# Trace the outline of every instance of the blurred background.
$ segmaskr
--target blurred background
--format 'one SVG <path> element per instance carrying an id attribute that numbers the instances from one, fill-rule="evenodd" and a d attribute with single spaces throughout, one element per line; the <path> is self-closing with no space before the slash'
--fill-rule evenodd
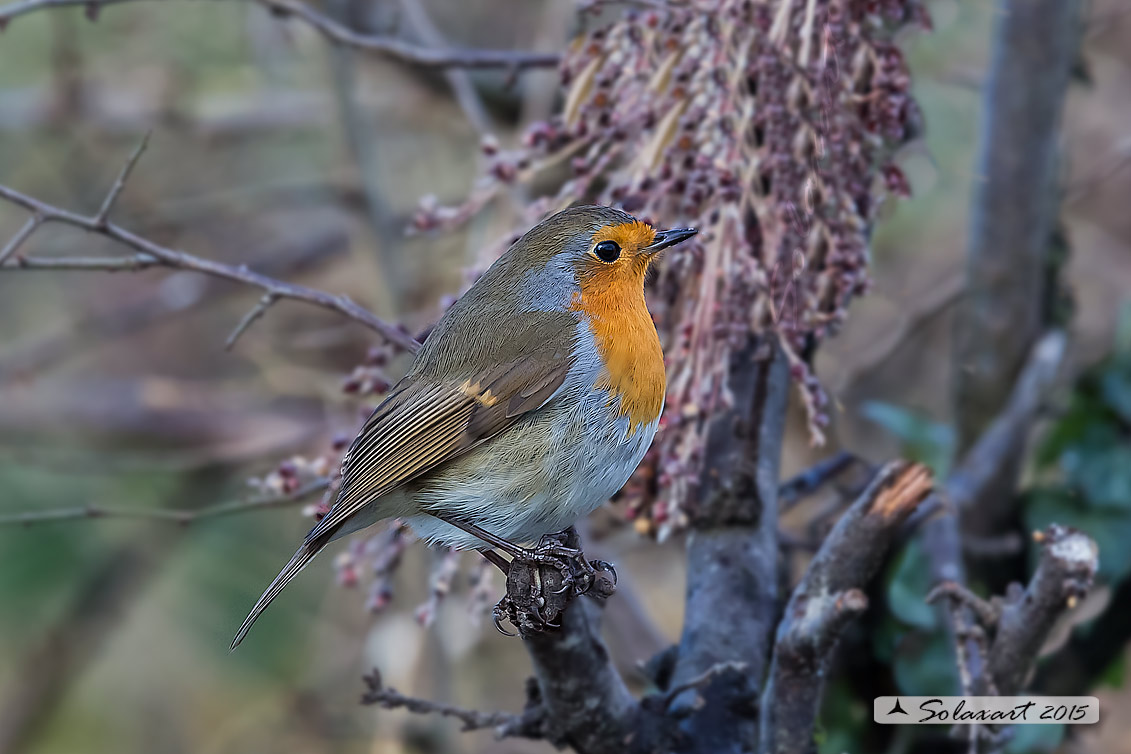
<path id="1" fill-rule="evenodd" d="M 461 287 L 482 246 L 512 221 L 488 212 L 455 234 L 404 236 L 421 196 L 456 204 L 474 185 L 485 131 L 511 144 L 523 126 L 559 107 L 556 71 L 431 72 L 334 48 L 308 28 L 244 3 L 161 2 L 44 11 L 18 18 L 0 36 L 0 183 L 68 209 L 93 213 L 132 149 L 152 129 L 150 142 L 114 212 L 118 223 L 165 245 L 339 293 L 418 332 Z M 489 732 L 461 734 L 456 723 L 360 706 L 361 675 L 377 665 L 388 683 L 406 693 L 488 709 L 520 710 L 529 664 L 519 641 L 496 635 L 470 588 L 471 558 L 429 627 L 417 623 L 436 557 L 419 545 L 408 547 L 391 604 L 377 615 L 366 609 L 366 591 L 338 586 L 333 553 L 318 559 L 271 609 L 237 653 L 226 651 L 235 627 L 311 523 L 297 505 L 180 525 L 154 520 L 111 519 L 0 526 L 0 752 L 549 752 L 549 744 L 493 740 Z M 354 433 L 371 404 L 343 391 L 343 381 L 376 342 L 373 333 L 335 314 L 282 301 L 228 353 L 224 339 L 259 295 L 250 289 L 185 272 L 157 269 L 139 273 L 0 271 L 0 515 L 92 504 L 151 509 L 193 509 L 248 497 L 248 480 Z M 903 40 L 926 123 L 925 139 L 901 156 L 913 198 L 892 205 L 874 233 L 872 293 L 853 304 L 847 328 L 820 351 L 816 370 L 836 405 L 828 447 L 811 449 L 799 409 L 785 456 L 783 476 L 843 448 L 876 462 L 904 453 L 945 467 L 953 443 L 947 396 L 953 303 L 961 296 L 982 84 L 989 58 L 993 13 L 990 3 L 937 0 L 929 4 L 936 32 Z M 1103 568 L 1091 619 L 1120 602 L 1131 560 L 1131 453 L 1124 425 L 1104 434 L 1105 399 L 1131 407 L 1131 383 L 1120 365 L 1131 348 L 1131 15 L 1119 0 L 1087 3 L 1082 58 L 1064 111 L 1061 218 L 1073 304 L 1069 359 L 1049 427 L 1069 417 L 1088 431 L 1035 451 L 1026 480 L 1035 491 L 1025 514 L 1037 526 L 1050 508 L 1099 539 Z M 328 0 L 322 10 L 366 31 L 399 35 L 425 45 L 557 51 L 566 45 L 580 23 L 571 2 Z M 684 579 L 681 539 L 659 545 L 637 536 L 614 506 L 593 516 L 599 548 L 627 578 L 606 619 L 611 649 L 625 674 L 679 636 Z M 1102 671 L 1081 681 L 1103 698 L 1107 721 L 1070 742 L 1049 731 L 1013 751 L 1131 752 L 1131 728 L 1113 712 L 1131 704 L 1124 649 L 1131 627 L 1116 628 Z M 851 750 L 866 709 L 833 685 L 823 719 L 823 751 Z M 23 251 L 37 255 L 100 256 L 121 252 L 103 238 L 49 225 Z M 876 649 L 906 689 L 928 689 L 949 662 L 927 643 L 908 659 Z M 904 552 L 885 576 L 895 616 L 886 636 L 916 628 L 915 608 L 900 609 L 900 587 L 916 579 L 915 551 Z M 1082 464 L 1097 504 L 1055 497 Z M 0 202 L 0 243 L 27 220 L 20 209 Z"/>

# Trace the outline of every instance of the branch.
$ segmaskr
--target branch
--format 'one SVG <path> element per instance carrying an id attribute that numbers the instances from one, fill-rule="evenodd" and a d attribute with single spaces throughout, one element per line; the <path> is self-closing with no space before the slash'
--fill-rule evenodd
<path id="1" fill-rule="evenodd" d="M 0 251 L 0 266 L 19 249 L 22 244 L 27 240 L 44 220 L 37 214 L 29 218 L 25 224 L 10 240 Z"/>
<path id="2" fill-rule="evenodd" d="M 322 14 L 309 5 L 297 0 L 254 0 L 275 15 L 284 18 L 296 18 L 308 25 L 333 44 L 358 50 L 425 68 L 501 68 L 517 71 L 531 68 L 556 66 L 560 58 L 555 54 L 502 50 L 483 50 L 469 49 L 443 50 L 420 47 L 395 38 L 358 33 Z M 102 6 L 137 1 L 133 0 L 20 0 L 0 8 L 0 31 L 4 30 L 13 18 L 45 8 L 72 6 L 85 7 L 92 18 Z"/>
<path id="3" fill-rule="evenodd" d="M 778 491 L 778 502 L 780 510 L 784 512 L 840 474 L 850 466 L 856 463 L 866 463 L 860 458 L 844 450 L 814 464 L 781 484 Z"/>
<path id="4" fill-rule="evenodd" d="M 126 162 L 114 183 L 104 199 L 99 211 L 94 219 L 97 224 L 104 226 L 107 221 L 109 214 L 125 186 L 126 181 L 146 148 L 152 132 L 148 130 Z"/>
<path id="5" fill-rule="evenodd" d="M 995 636 L 988 655 L 987 672 L 998 692 L 1003 695 L 1012 695 L 1020 691 L 1034 666 L 1040 650 L 1057 620 L 1063 612 L 1074 608 L 1090 589 L 1098 566 L 1098 549 L 1095 542 L 1084 533 L 1054 524 L 1044 531 L 1035 534 L 1033 539 L 1042 545 L 1038 567 L 1025 591 L 1018 589 L 1007 595 L 1002 606 Z"/>
<path id="6" fill-rule="evenodd" d="M 375 668 L 369 675 L 362 677 L 368 689 L 361 698 L 361 703 L 365 705 L 376 705 L 386 709 L 402 708 L 416 714 L 435 714 L 445 717 L 454 717 L 463 723 L 462 731 L 470 731 L 488 728 L 495 729 L 500 738 L 504 735 L 515 735 L 522 727 L 522 717 L 513 714 L 496 712 L 489 713 L 457 707 L 403 695 L 394 689 L 383 685 L 381 675 Z"/>
<path id="7" fill-rule="evenodd" d="M 298 503 L 313 494 L 325 490 L 331 482 L 328 478 L 317 478 L 297 488 L 291 493 L 266 495 L 245 500 L 227 502 L 197 509 L 176 509 L 160 508 L 148 509 L 93 505 L 0 515 L 0 526 L 25 526 L 95 518 L 145 519 L 183 525 L 189 525 L 201 520 L 221 517 L 259 510 L 284 507 Z"/>
<path id="8" fill-rule="evenodd" d="M 519 622 L 518 629 L 534 667 L 535 685 L 528 690 L 528 713 L 540 719 L 544 738 L 559 746 L 569 745 L 579 754 L 623 754 L 627 751 L 644 751 L 640 735 L 641 708 L 616 669 L 601 636 L 598 624 L 604 597 L 611 593 L 610 584 L 601 575 L 589 595 L 566 605 L 567 597 L 555 599 L 561 576 L 552 568 L 533 566 L 512 561 L 507 577 L 507 593 L 516 603 L 528 602 L 536 571 L 541 574 L 546 598 L 543 613 L 560 621 L 560 628 L 539 631 Z M 580 543 L 576 531 L 570 530 L 566 546 L 575 547 Z M 625 746 L 630 738 L 636 738 L 632 747 Z"/>
<path id="9" fill-rule="evenodd" d="M 470 75 L 466 71 L 455 69 L 444 72 L 445 77 L 467 119 L 480 135 L 487 133 L 491 130 L 491 119 Z M 441 31 L 437 28 L 420 0 L 399 0 L 399 7 L 412 31 L 433 48 L 446 47 L 448 43 Z"/>
<path id="10" fill-rule="evenodd" d="M 1014 497 L 1014 466 L 1023 455 L 1029 432 L 1041 406 L 1048 396 L 1065 353 L 1067 340 L 1064 332 L 1054 331 L 1045 335 L 1033 348 L 1028 363 L 1020 375 L 1003 411 L 996 417 L 948 478 L 942 495 L 923 506 L 924 512 L 938 513 L 924 525 L 924 541 L 935 581 L 965 583 L 962 540 L 957 517 L 976 511 L 983 520 L 996 522 L 1006 515 Z"/>
<path id="11" fill-rule="evenodd" d="M 944 493 L 923 506 L 924 511 L 931 510 L 932 518 L 923 526 L 923 543 L 930 563 L 932 581 L 954 584 L 954 588 L 964 588 L 966 580 L 963 540 L 958 518 L 977 511 L 982 520 L 996 523 L 1006 517 L 1014 499 L 1017 466 L 1038 411 L 1051 389 L 1066 348 L 1066 337 L 1063 332 L 1054 331 L 1047 334 L 1035 345 L 1004 409 L 992 422 L 947 480 Z M 972 621 L 962 611 L 943 612 L 944 624 L 957 648 L 961 675 L 976 680 L 984 676 L 978 642 L 967 635 L 964 626 Z"/>
<path id="12" fill-rule="evenodd" d="M 259 274 L 244 266 L 234 267 L 165 247 L 135 234 L 107 220 L 103 214 L 111 208 L 132 166 L 140 155 L 140 149 L 133 154 L 107 196 L 98 214 L 91 216 L 83 216 L 46 203 L 0 184 L 0 198 L 29 210 L 40 222 L 32 228 L 26 225 L 5 248 L 18 246 L 40 225 L 53 222 L 75 227 L 104 236 L 138 252 L 133 257 L 113 258 L 65 258 L 61 259 L 29 258 L 20 255 L 0 267 L 0 271 L 22 269 L 142 270 L 154 266 L 190 270 L 259 288 L 275 299 L 294 299 L 337 312 L 359 322 L 382 335 L 390 342 L 411 352 L 418 350 L 420 344 L 401 329 L 380 319 L 344 295 L 334 295 L 301 285 L 288 283 Z"/>
<path id="13" fill-rule="evenodd" d="M 815 752 L 814 727 L 826 676 L 838 638 L 849 621 L 868 607 L 864 593 L 905 520 L 929 494 L 933 483 L 929 471 L 921 465 L 896 462 L 887 465 L 831 530 L 791 597 L 777 632 L 768 680 L 762 699 L 760 729 L 761 754 Z"/>
<path id="14" fill-rule="evenodd" d="M 706 702 L 695 709 L 697 695 L 686 693 L 674 703 L 675 713 L 687 715 L 681 731 L 702 750 L 717 754 L 747 750 L 757 738 L 756 717 L 757 700 L 768 659 L 772 632 L 778 616 L 778 476 L 789 384 L 789 363 L 776 336 L 750 336 L 744 348 L 733 351 L 728 369 L 728 389 L 732 397 L 730 406 L 713 417 L 707 431 L 699 494 L 687 547 L 687 581 L 684 624 L 671 685 L 685 684 L 723 662 L 743 662 L 749 672 L 720 677 L 700 694 Z"/>
<path id="15" fill-rule="evenodd" d="M 1048 251 L 1057 213 L 1056 187 L 1060 117 L 1081 31 L 1078 0 L 997 0 L 992 63 L 984 93 L 983 119 L 970 224 L 966 274 L 967 294 L 955 320 L 954 403 L 961 452 L 969 448 L 1004 404 L 1014 380 L 1041 331 L 1043 291 L 1046 285 Z"/>

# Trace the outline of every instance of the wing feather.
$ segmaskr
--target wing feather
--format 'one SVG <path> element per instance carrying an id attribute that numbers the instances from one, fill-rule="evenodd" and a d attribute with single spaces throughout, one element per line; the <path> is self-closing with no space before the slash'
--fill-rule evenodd
<path id="1" fill-rule="evenodd" d="M 348 520 L 379 497 L 471 449 L 509 427 L 522 416 L 545 405 L 564 383 L 574 358 L 543 351 L 514 362 L 484 370 L 466 379 L 440 379 L 411 372 L 373 412 L 345 456 L 338 498 L 331 510 L 307 535 L 300 549 L 266 589 L 240 628 L 231 648 L 239 644 L 260 614 L 284 588 L 334 536 Z"/>

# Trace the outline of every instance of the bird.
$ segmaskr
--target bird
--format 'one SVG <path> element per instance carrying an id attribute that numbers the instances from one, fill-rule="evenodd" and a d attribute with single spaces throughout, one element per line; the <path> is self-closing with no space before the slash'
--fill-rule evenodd
<path id="1" fill-rule="evenodd" d="M 603 504 L 625 484 L 642 459 L 656 434 L 664 402 L 666 376 L 662 347 L 643 292 L 647 273 L 662 251 L 696 235 L 694 227 L 659 230 L 617 208 L 589 205 L 568 208 L 546 218 L 522 236 L 449 308 L 429 334 L 407 372 L 371 414 L 344 455 L 336 500 L 260 597 L 236 633 L 230 649 L 236 649 L 261 613 L 329 542 L 383 520 L 402 519 L 425 544 L 479 551 L 504 570 L 507 563 L 494 549 L 520 559 L 555 558 L 552 543 L 541 550 L 521 546 L 567 528 Z"/>

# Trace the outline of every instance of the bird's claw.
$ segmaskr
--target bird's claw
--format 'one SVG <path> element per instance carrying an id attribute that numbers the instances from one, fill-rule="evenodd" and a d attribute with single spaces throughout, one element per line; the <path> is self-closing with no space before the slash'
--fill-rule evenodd
<path id="1" fill-rule="evenodd" d="M 598 559 L 589 561 L 590 566 L 597 572 L 606 572 L 610 575 L 614 586 L 618 584 L 618 576 L 615 566 L 610 562 Z"/>
<path id="2" fill-rule="evenodd" d="M 494 615 L 497 629 L 508 635 L 513 635 L 501 628 L 503 621 L 509 622 L 521 632 L 536 632 L 561 627 L 558 618 L 571 600 L 592 590 L 601 571 L 609 573 L 612 587 L 617 583 L 616 568 L 605 560 L 588 560 L 579 548 L 567 546 L 565 534 L 544 536 L 535 547 L 514 556 L 507 574 L 507 595 L 495 606 Z M 611 593 L 611 588 L 605 587 L 605 594 Z"/>
<path id="3" fill-rule="evenodd" d="M 503 620 L 510 620 L 508 608 L 514 606 L 510 600 L 509 596 L 504 596 L 494 607 L 492 613 L 494 625 L 499 632 L 505 636 L 514 637 L 516 634 L 505 629 L 503 625 Z"/>

